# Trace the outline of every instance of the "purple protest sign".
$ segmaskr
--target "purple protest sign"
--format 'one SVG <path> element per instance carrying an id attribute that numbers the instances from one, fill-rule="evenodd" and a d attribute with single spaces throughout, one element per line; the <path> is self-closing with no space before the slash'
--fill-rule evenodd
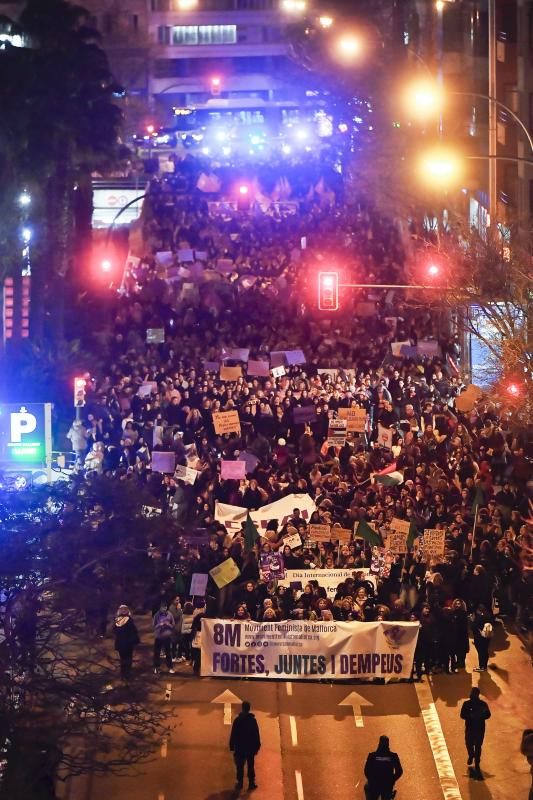
<path id="1" fill-rule="evenodd" d="M 285 351 L 285 355 L 287 362 L 288 366 L 294 365 L 305 364 L 306 360 L 305 356 L 302 350 L 295 350 L 291 351 Z"/>
<path id="2" fill-rule="evenodd" d="M 295 407 L 293 410 L 293 416 L 294 424 L 304 424 L 311 423 L 316 421 L 316 410 L 314 405 L 309 405 L 301 407 Z"/>
<path id="3" fill-rule="evenodd" d="M 245 478 L 246 470 L 246 465 L 245 461 L 221 460 L 221 479 L 230 479 L 241 480 Z"/>
<path id="4" fill-rule="evenodd" d="M 281 366 L 285 366 L 285 351 L 273 351 L 270 353 L 271 367 L 272 368 Z"/>
<path id="5" fill-rule="evenodd" d="M 270 367 L 268 361 L 255 360 L 249 360 L 247 366 L 247 376 L 266 377 L 270 377 Z"/>
<path id="6" fill-rule="evenodd" d="M 152 451 L 152 460 L 151 464 L 153 472 L 168 473 L 174 473 L 175 468 L 176 454 L 173 452 Z"/>

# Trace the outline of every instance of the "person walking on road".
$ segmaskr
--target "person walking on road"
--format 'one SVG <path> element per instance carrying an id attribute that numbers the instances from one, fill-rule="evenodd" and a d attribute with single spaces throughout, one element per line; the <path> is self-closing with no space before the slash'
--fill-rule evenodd
<path id="1" fill-rule="evenodd" d="M 474 668 L 474 672 L 483 672 L 487 670 L 489 655 L 490 640 L 493 632 L 493 627 L 491 621 L 491 617 L 485 606 L 479 605 L 471 618 L 474 645 L 478 654 L 479 666 Z"/>
<path id="2" fill-rule="evenodd" d="M 120 663 L 121 679 L 128 681 L 130 678 L 133 659 L 133 652 L 135 647 L 140 641 L 137 629 L 127 605 L 120 605 L 117 611 L 114 624 L 115 642 L 115 649 L 119 653 Z"/>
<path id="3" fill-rule="evenodd" d="M 468 754 L 467 764 L 470 766 L 474 763 L 475 772 L 479 778 L 481 776 L 480 765 L 481 751 L 485 733 L 485 721 L 491 717 L 491 713 L 487 703 L 480 699 L 480 691 L 478 687 L 473 687 L 470 693 L 470 699 L 464 702 L 461 709 L 460 716 L 465 722 L 465 741 Z"/>
<path id="4" fill-rule="evenodd" d="M 237 776 L 236 789 L 241 790 L 243 786 L 244 766 L 246 761 L 248 774 L 249 790 L 257 788 L 255 781 L 255 775 L 254 760 L 261 746 L 259 730 L 255 716 L 250 711 L 250 702 L 244 701 L 242 705 L 242 710 L 233 723 L 230 738 L 229 749 L 233 752 Z"/>
<path id="5" fill-rule="evenodd" d="M 153 657 L 154 673 L 157 674 L 159 668 L 162 648 L 165 653 L 166 662 L 169 673 L 174 674 L 175 671 L 172 665 L 172 656 L 171 647 L 174 636 L 175 628 L 175 623 L 173 615 L 168 609 L 168 604 L 163 601 L 159 610 L 154 616 L 153 622 L 154 630 L 154 646 Z"/>
<path id="6" fill-rule="evenodd" d="M 395 782 L 404 774 L 398 755 L 389 749 L 389 738 L 384 735 L 380 737 L 378 747 L 376 751 L 369 753 L 365 766 L 364 773 L 367 780 L 365 787 L 366 800 L 392 800 L 396 793 L 394 789 Z"/>

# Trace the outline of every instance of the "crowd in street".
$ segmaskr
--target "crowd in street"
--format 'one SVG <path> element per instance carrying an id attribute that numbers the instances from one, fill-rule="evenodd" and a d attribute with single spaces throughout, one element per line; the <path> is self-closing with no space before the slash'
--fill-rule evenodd
<path id="1" fill-rule="evenodd" d="M 94 333 L 93 345 L 102 358 L 97 370 L 88 373 L 87 405 L 68 433 L 81 470 L 120 475 L 144 485 L 153 495 L 153 508 L 176 519 L 184 531 L 173 552 L 156 561 L 148 602 L 154 621 L 154 668 L 159 670 L 162 651 L 171 672 L 176 662 L 188 660 L 199 670 L 198 636 L 202 617 L 219 615 L 241 620 L 417 620 L 421 623 L 413 676 L 464 669 L 471 633 L 482 671 L 487 668 L 491 635 L 497 617 L 512 618 L 526 632 L 531 624 L 531 574 L 523 565 L 530 541 L 530 462 L 524 441 L 513 431 L 509 412 L 482 395 L 465 411 L 456 401 L 462 390 L 458 343 L 441 317 L 397 291 L 369 290 L 345 295 L 338 315 L 316 313 L 316 270 L 338 264 L 344 279 L 375 283 L 405 283 L 406 232 L 364 204 L 338 207 L 319 193 L 288 212 L 229 209 L 210 214 L 206 202 L 188 197 L 168 203 L 156 198 L 144 211 L 144 253 L 130 269 L 108 325 Z M 243 531 L 228 530 L 216 516 L 219 503 L 253 511 L 292 494 L 309 495 L 314 505 L 310 516 L 296 506 L 286 520 L 270 520 L 258 541 L 250 543 Z M 369 575 L 376 538 L 385 545 L 394 518 L 409 522 L 415 544 L 407 554 L 392 554 L 387 566 Z M 286 587 L 262 573 L 259 555 L 266 552 L 281 553 L 285 569 L 316 569 L 316 578 L 298 587 Z M 220 590 L 209 577 L 205 599 L 190 598 L 191 574 L 206 573 L 230 557 L 238 565 L 240 577 Z M 331 441 L 330 422 L 352 407 L 366 410 L 365 430 L 346 434 L 344 442 Z M 445 551 L 428 559 L 417 545 L 426 529 L 445 530 Z M 355 531 L 349 541 L 313 541 L 308 530 L 313 523 Z M 217 434 L 212 413 L 237 410 L 241 430 Z M 135 644 L 136 631 L 128 608 L 117 611 L 116 635 Z M 221 478 L 221 462 L 237 460 L 246 453 L 246 476 L 240 479 Z M 334 568 L 353 571 L 331 595 L 321 584 L 321 577 Z M 176 467 L 165 473 L 152 469 L 155 452 L 173 453 Z M 164 330 L 160 342 L 147 341 L 147 330 Z M 182 251 L 201 253 L 201 258 L 180 263 Z M 268 362 L 263 376 L 249 368 L 258 361 Z M 295 364 L 281 353 L 302 351 Z M 291 547 L 283 539 L 297 534 L 301 541 Z M 238 368 L 222 378 L 220 367 Z M 307 422 L 296 410 L 311 409 Z M 127 676 L 132 663 L 126 659 L 122 673 Z M 279 362 L 284 374 L 267 368 Z"/>

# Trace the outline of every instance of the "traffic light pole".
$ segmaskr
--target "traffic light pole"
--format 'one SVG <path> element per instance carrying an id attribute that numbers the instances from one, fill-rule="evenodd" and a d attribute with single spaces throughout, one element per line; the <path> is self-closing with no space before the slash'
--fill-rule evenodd
<path id="1" fill-rule="evenodd" d="M 421 285 L 407 284 L 403 285 L 397 284 L 364 284 L 339 284 L 339 288 L 365 288 L 388 289 L 444 289 L 440 286 L 430 285 Z"/>

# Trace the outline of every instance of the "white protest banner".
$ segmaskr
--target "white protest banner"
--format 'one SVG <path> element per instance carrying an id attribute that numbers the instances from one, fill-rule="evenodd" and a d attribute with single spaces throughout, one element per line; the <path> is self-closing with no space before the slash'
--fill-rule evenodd
<path id="1" fill-rule="evenodd" d="M 191 577 L 191 581 L 190 594 L 193 597 L 204 597 L 205 595 L 208 581 L 208 577 L 209 577 L 207 573 L 193 573 Z"/>
<path id="2" fill-rule="evenodd" d="M 393 430 L 385 427 L 378 423 L 378 443 L 383 447 L 387 449 L 391 450 L 393 445 Z"/>
<path id="3" fill-rule="evenodd" d="M 316 542 L 320 542 L 331 541 L 331 526 L 328 524 L 310 524 L 308 528 L 308 537 L 311 541 Z"/>
<path id="4" fill-rule="evenodd" d="M 329 419 L 327 441 L 328 446 L 334 446 L 341 447 L 346 443 L 347 423 L 347 419 Z"/>
<path id="5" fill-rule="evenodd" d="M 247 513 L 247 509 L 215 501 L 215 520 L 223 525 L 230 533 L 235 534 L 241 531 L 241 523 L 245 522 Z"/>
<path id="6" fill-rule="evenodd" d="M 233 411 L 221 412 L 213 412 L 212 415 L 214 428 L 217 435 L 222 435 L 233 432 L 241 433 L 240 421 L 238 411 L 234 410 Z"/>
<path id="7" fill-rule="evenodd" d="M 194 261 L 194 254 L 192 249 L 180 249 L 177 254 L 178 256 L 178 261 L 181 263 L 185 263 Z"/>
<path id="8" fill-rule="evenodd" d="M 367 413 L 364 408 L 339 408 L 338 413 L 340 419 L 344 419 L 347 423 L 347 427 L 346 429 L 348 433 L 364 433 L 366 428 Z"/>
<path id="9" fill-rule="evenodd" d="M 213 579 L 217 587 L 220 589 L 240 576 L 240 571 L 236 563 L 232 558 L 228 558 L 220 564 L 210 570 L 209 573 Z"/>
<path id="10" fill-rule="evenodd" d="M 271 370 L 272 377 L 277 378 L 282 377 L 286 374 L 285 367 L 281 365 L 282 366 L 273 367 Z"/>
<path id="11" fill-rule="evenodd" d="M 189 485 L 194 485 L 197 478 L 200 473 L 196 470 L 192 468 L 182 465 L 177 465 L 175 471 L 175 478 L 183 481 Z"/>
<path id="12" fill-rule="evenodd" d="M 291 494 L 279 500 L 262 507 L 255 511 L 250 512 L 252 520 L 258 528 L 259 532 L 266 530 L 268 522 L 274 519 L 278 520 L 278 529 L 281 529 L 293 515 L 293 510 L 298 508 L 300 512 L 300 517 L 305 520 L 309 520 L 310 516 L 316 509 L 316 505 L 312 499 L 308 494 Z"/>
<path id="13" fill-rule="evenodd" d="M 284 537 L 282 541 L 284 546 L 288 546 L 292 549 L 297 549 L 302 545 L 302 541 L 299 534 L 293 534 Z"/>
<path id="14" fill-rule="evenodd" d="M 344 568 L 342 569 L 300 569 L 286 570 L 285 579 L 278 581 L 279 585 L 289 587 L 295 583 L 300 583 L 304 587 L 306 583 L 312 580 L 316 580 L 320 586 L 326 590 L 328 598 L 334 599 L 339 584 L 356 575 L 360 575 L 362 580 L 370 580 L 376 589 L 377 587 L 375 576 L 371 574 L 368 568 L 354 568 L 348 569 Z"/>
<path id="15" fill-rule="evenodd" d="M 153 381 L 144 381 L 139 387 L 137 392 L 137 396 L 141 398 L 149 397 L 153 393 L 157 393 L 158 387 L 157 382 Z"/>
<path id="16" fill-rule="evenodd" d="M 382 677 L 387 683 L 392 679 L 409 679 L 420 625 L 416 622 L 325 622 L 297 621 L 256 623 L 203 618 L 201 633 L 201 676 L 240 677 L 294 680 L 294 678 L 312 680 L 323 678 L 333 680 L 357 679 L 366 681 Z"/>
<path id="17" fill-rule="evenodd" d="M 438 529 L 425 529 L 420 544 L 420 548 L 426 560 L 427 559 L 444 555 L 445 547 L 445 541 L 446 531 Z"/>

